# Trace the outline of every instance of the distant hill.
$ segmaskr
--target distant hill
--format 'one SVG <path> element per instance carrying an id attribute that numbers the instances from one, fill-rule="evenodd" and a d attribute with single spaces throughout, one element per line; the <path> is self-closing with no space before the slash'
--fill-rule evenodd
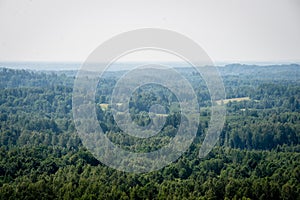
<path id="1" fill-rule="evenodd" d="M 229 64 L 231 65 L 227 65 L 224 67 L 219 67 L 220 73 L 224 76 L 230 75 L 245 76 L 252 76 L 257 78 L 274 79 L 281 79 L 298 80 L 300 77 L 300 65 L 296 64 L 284 65 L 271 65 L 265 66 L 251 65 L 233 64 Z"/>

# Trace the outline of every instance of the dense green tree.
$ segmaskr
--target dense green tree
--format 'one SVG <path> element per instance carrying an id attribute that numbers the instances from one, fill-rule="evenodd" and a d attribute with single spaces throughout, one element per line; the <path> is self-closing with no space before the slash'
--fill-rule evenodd
<path id="1" fill-rule="evenodd" d="M 255 66 L 231 65 L 220 69 L 226 92 L 227 98 L 250 97 L 250 100 L 238 101 L 232 98 L 227 104 L 227 118 L 217 146 L 204 158 L 198 158 L 198 153 L 209 125 L 210 117 L 210 95 L 203 79 L 199 79 L 199 73 L 185 69 L 179 69 L 195 89 L 200 107 L 200 122 L 197 136 L 188 150 L 178 160 L 158 171 L 142 174 L 120 172 L 106 166 L 96 159 L 82 144 L 76 132 L 72 117 L 72 88 L 75 72 L 64 73 L 60 72 L 37 72 L 0 68 L 0 199 L 200 199 L 300 199 L 300 94 L 299 65 L 277 66 Z M 145 140 L 129 136 L 118 127 L 111 112 L 111 108 L 103 109 L 99 104 L 109 104 L 113 87 L 123 72 L 109 72 L 98 84 L 95 101 L 98 120 L 105 134 L 112 142 L 129 151 L 148 152 L 156 150 L 169 143 L 175 136 L 179 125 L 186 117 L 181 115 L 178 100 L 168 89 L 150 84 L 136 90 L 129 102 L 131 116 L 134 122 L 142 126 L 149 124 L 150 120 L 148 112 L 151 105 L 162 104 L 166 111 L 166 123 L 158 134 Z M 189 132 L 189 126 L 185 131 Z"/>

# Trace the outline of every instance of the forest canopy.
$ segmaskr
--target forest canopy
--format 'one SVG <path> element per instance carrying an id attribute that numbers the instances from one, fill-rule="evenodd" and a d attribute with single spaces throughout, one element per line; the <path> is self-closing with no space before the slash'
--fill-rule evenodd
<path id="1" fill-rule="evenodd" d="M 224 83 L 227 99 L 225 103 L 227 110 L 226 122 L 217 144 L 205 158 L 199 158 L 198 153 L 209 125 L 211 100 L 206 84 L 195 71 L 184 68 L 178 69 L 191 83 L 196 92 L 200 108 L 200 122 L 196 137 L 189 149 L 175 162 L 157 171 L 142 174 L 126 173 L 107 167 L 93 156 L 82 144 L 74 125 L 72 111 L 72 92 L 76 71 L 62 72 L 19 70 L 0 68 L 0 199 L 73 199 L 299 199 L 300 195 L 300 65 L 249 66 L 234 64 L 219 68 Z M 145 140 L 126 135 L 114 121 L 110 108 L 111 93 L 116 82 L 123 72 L 110 72 L 98 84 L 95 101 L 98 121 L 108 138 L 113 142 L 126 150 L 138 152 L 151 152 L 167 144 L 176 134 L 181 115 L 175 98 L 168 89 L 149 85 L 134 92 L 129 103 L 130 111 L 133 121 L 142 126 L 147 125 L 151 119 L 147 113 L 151 105 L 160 104 L 166 109 L 166 123 L 159 134 Z M 176 102 L 170 105 L 170 101 Z"/>

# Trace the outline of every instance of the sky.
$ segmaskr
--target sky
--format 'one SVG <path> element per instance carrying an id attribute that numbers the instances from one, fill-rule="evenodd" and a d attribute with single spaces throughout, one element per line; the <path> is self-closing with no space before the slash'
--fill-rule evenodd
<path id="1" fill-rule="evenodd" d="M 84 0 L 0 0 L 0 62 L 15 61 L 76 62 L 84 62 L 92 51 L 103 42 L 120 33 L 140 28 L 159 28 L 172 30 L 187 36 L 199 44 L 206 52 L 214 62 L 240 62 L 245 63 L 250 62 L 270 62 L 275 63 L 300 62 L 300 0 L 191 0 L 183 1 L 153 0 L 149 1 L 145 0 L 106 0 Z M 172 56 L 164 55 L 152 55 L 148 52 L 143 55 L 130 55 L 126 60 L 135 61 L 142 59 L 173 60 Z"/>

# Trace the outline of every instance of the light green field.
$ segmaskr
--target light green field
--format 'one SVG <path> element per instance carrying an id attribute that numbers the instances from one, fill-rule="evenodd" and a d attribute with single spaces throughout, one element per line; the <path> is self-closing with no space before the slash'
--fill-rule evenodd
<path id="1" fill-rule="evenodd" d="M 232 98 L 223 100 L 223 103 L 226 104 L 230 102 L 234 102 L 234 101 L 238 102 L 243 101 L 247 101 L 251 99 L 248 97 L 241 97 L 239 98 Z M 222 104 L 222 100 L 220 100 L 215 102 L 219 105 L 221 105 Z"/>
<path id="2" fill-rule="evenodd" d="M 109 105 L 109 104 L 102 103 L 98 105 L 100 106 L 102 110 L 107 110 Z"/>

